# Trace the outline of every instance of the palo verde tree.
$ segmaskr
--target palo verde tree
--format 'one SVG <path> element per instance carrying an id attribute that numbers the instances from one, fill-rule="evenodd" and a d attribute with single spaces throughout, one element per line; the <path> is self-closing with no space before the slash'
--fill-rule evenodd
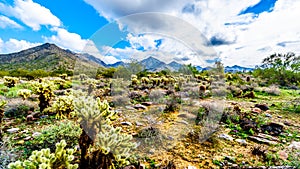
<path id="1" fill-rule="evenodd" d="M 261 77 L 266 79 L 271 83 L 276 83 L 282 86 L 294 85 L 298 83 L 299 85 L 300 77 L 300 56 L 296 56 L 295 53 L 279 54 L 275 53 L 266 58 L 262 60 L 262 65 L 254 71 L 254 75 L 257 76 L 261 76 Z"/>

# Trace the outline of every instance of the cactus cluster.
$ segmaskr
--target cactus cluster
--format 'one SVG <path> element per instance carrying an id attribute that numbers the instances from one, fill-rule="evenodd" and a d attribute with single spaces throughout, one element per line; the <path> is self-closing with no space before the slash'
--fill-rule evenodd
<path id="1" fill-rule="evenodd" d="M 4 107 L 6 106 L 7 102 L 3 100 L 1 100 L 0 103 L 0 141 L 2 141 L 2 125 L 1 122 L 2 124 L 2 119 L 4 116 Z"/>
<path id="2" fill-rule="evenodd" d="M 30 98 L 31 92 L 31 90 L 27 89 L 20 89 L 19 91 L 18 89 L 17 95 L 21 97 L 22 97 L 23 100 L 26 100 L 29 96 Z"/>
<path id="3" fill-rule="evenodd" d="M 39 95 L 39 102 L 40 112 L 43 112 L 44 109 L 50 106 L 50 101 L 51 99 L 54 95 L 53 90 L 54 92 L 55 86 L 52 82 L 34 82 L 33 85 L 33 91 L 34 93 Z"/>
<path id="4" fill-rule="evenodd" d="M 110 126 L 111 121 L 116 119 L 117 115 L 115 112 L 110 111 L 109 103 L 105 100 L 101 102 L 99 98 L 94 99 L 93 97 L 89 96 L 87 97 L 80 97 L 74 101 L 75 109 L 76 114 L 80 123 L 80 125 L 83 130 L 79 140 L 79 144 L 81 152 L 80 168 L 86 168 L 90 169 L 95 168 L 114 168 L 115 164 L 120 165 L 125 165 L 126 160 L 129 154 L 129 149 L 133 147 L 133 143 L 130 143 L 131 137 L 124 134 L 120 134 L 121 129 Z"/>
<path id="5" fill-rule="evenodd" d="M 10 88 L 15 86 L 16 84 L 19 80 L 18 78 L 14 77 L 5 76 L 4 79 L 4 85 Z"/>
<path id="6" fill-rule="evenodd" d="M 51 153 L 49 149 L 43 149 L 39 151 L 34 151 L 27 161 L 26 159 L 24 162 L 18 161 L 9 164 L 8 167 L 10 169 L 25 169 L 23 168 L 30 169 L 59 169 L 57 168 L 64 169 L 77 169 L 79 165 L 75 164 L 71 164 L 75 157 L 73 155 L 76 150 L 74 149 L 64 149 L 67 145 L 65 141 L 63 140 L 59 142 L 61 143 L 57 143 L 55 153 Z"/>
<path id="7" fill-rule="evenodd" d="M 57 99 L 52 106 L 52 107 L 56 113 L 56 119 L 70 118 L 74 110 L 73 97 L 72 95 L 67 95 L 69 96 L 61 96 L 57 98 Z"/>

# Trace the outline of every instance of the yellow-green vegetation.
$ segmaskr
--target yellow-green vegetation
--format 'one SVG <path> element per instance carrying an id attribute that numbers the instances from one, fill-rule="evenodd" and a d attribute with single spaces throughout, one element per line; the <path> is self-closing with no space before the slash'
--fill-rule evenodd
<path id="1" fill-rule="evenodd" d="M 18 96 L 22 97 L 23 100 L 26 100 L 31 94 L 31 90 L 27 89 L 20 89 L 20 91 L 19 89 L 17 93 L 18 95 Z"/>
<path id="2" fill-rule="evenodd" d="M 59 169 L 57 168 L 66 169 L 76 169 L 78 168 L 78 164 L 72 164 L 72 163 L 74 159 L 74 155 L 73 155 L 76 150 L 74 149 L 64 149 L 67 145 L 64 139 L 62 141 L 56 144 L 56 149 L 54 153 L 50 153 L 50 149 L 43 149 L 39 151 L 34 151 L 30 157 L 26 160 L 24 162 L 18 161 L 9 164 L 8 167 L 10 169 L 22 169 L 26 168 L 31 169 Z"/>
<path id="3" fill-rule="evenodd" d="M 10 88 L 15 86 L 19 80 L 18 78 L 14 77 L 5 76 L 4 78 L 5 82 L 4 80 L 4 85 Z"/>
<path id="4" fill-rule="evenodd" d="M 56 119 L 60 119 L 69 118 L 71 117 L 74 110 L 74 101 L 73 103 L 74 97 L 71 95 L 67 95 L 69 96 L 61 96 L 57 97 L 57 99 L 53 104 L 52 106 L 53 110 L 56 114 Z"/>
<path id="5" fill-rule="evenodd" d="M 55 86 L 52 82 L 35 82 L 31 85 L 33 86 L 33 91 L 34 93 L 39 95 L 39 102 L 40 112 L 43 112 L 44 109 L 50 106 L 50 101 L 54 95 L 53 90 L 54 92 Z"/>

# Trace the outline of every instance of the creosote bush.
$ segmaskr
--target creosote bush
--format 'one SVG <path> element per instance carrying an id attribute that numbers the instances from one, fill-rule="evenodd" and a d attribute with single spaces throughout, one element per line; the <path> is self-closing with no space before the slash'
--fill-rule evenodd
<path id="1" fill-rule="evenodd" d="M 54 153 L 50 153 L 50 149 L 43 149 L 39 151 L 34 151 L 27 161 L 26 159 L 24 162 L 18 161 L 9 164 L 8 167 L 10 169 L 76 169 L 78 168 L 78 164 L 71 164 L 75 157 L 73 155 L 76 150 L 77 149 L 64 149 L 67 145 L 65 141 L 66 140 L 63 140 L 56 144 L 56 149 Z"/>

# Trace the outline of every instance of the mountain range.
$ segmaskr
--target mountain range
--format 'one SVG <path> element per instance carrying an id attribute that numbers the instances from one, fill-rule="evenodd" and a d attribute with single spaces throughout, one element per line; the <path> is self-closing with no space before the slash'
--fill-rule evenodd
<path id="1" fill-rule="evenodd" d="M 19 52 L 8 54 L 0 54 L 0 70 L 13 70 L 20 69 L 31 70 L 40 69 L 48 71 L 54 71 L 60 69 L 65 69 L 71 71 L 78 68 L 81 70 L 85 70 L 94 69 L 100 67 L 113 67 L 124 66 L 127 64 L 121 61 L 111 64 L 107 64 L 100 59 L 92 55 L 85 53 L 76 53 L 69 50 L 62 49 L 54 44 L 46 43 L 45 44 L 27 49 Z M 168 69 L 172 71 L 176 71 L 180 69 L 183 65 L 174 61 L 168 64 L 161 61 L 153 56 L 150 56 L 138 62 L 146 69 L 149 71 L 158 71 Z M 251 71 L 253 68 L 247 68 L 236 65 L 231 67 L 225 67 L 225 72 L 247 71 Z M 199 70 L 205 70 L 209 68 L 202 68 L 200 65 L 195 67 Z"/>

